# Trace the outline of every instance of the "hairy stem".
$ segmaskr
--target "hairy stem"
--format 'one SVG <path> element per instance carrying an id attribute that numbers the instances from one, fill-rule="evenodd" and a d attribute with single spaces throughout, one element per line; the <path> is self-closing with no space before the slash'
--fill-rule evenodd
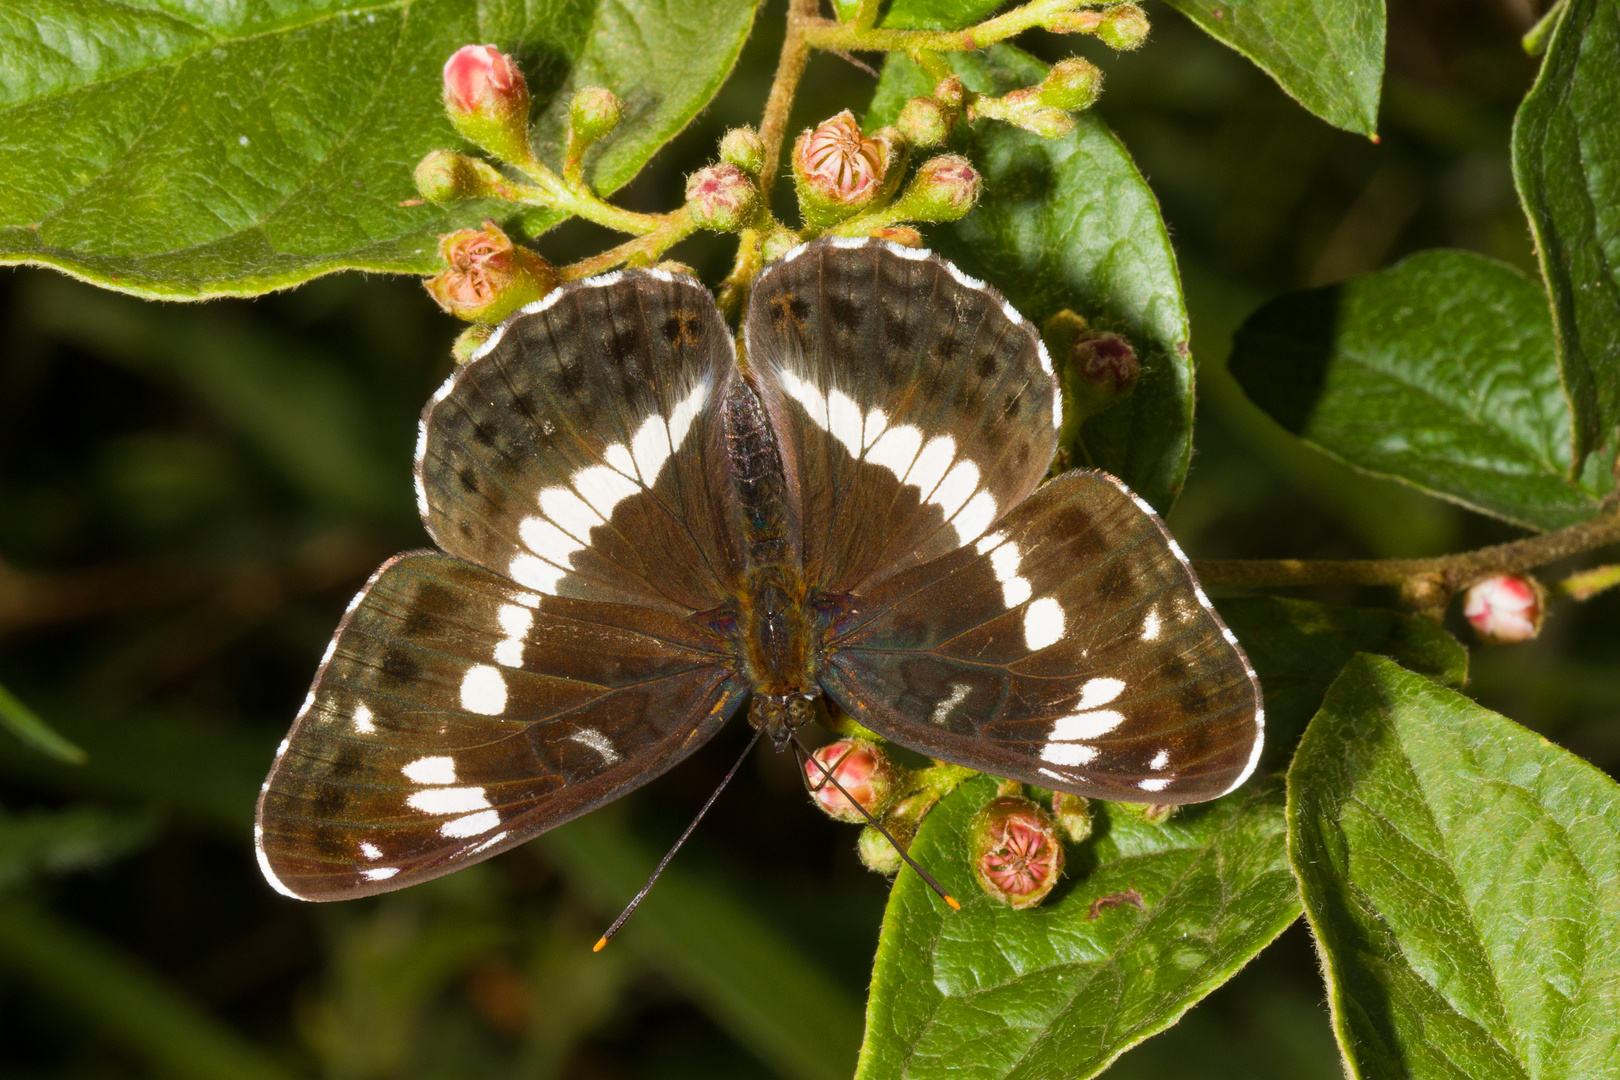
<path id="1" fill-rule="evenodd" d="M 844 24 L 817 17 L 807 21 L 804 27 L 804 39 L 811 47 L 831 51 L 877 51 L 914 53 L 920 50 L 960 52 L 981 49 L 1041 25 L 1054 15 L 1076 7 L 1077 0 L 1034 0 L 1029 3 L 971 27 L 956 31 L 907 31 L 862 27 L 859 22 Z"/>
<path id="2" fill-rule="evenodd" d="M 805 36 L 805 26 L 818 21 L 819 0 L 790 0 L 784 41 L 760 126 L 760 136 L 764 146 L 764 163 L 759 177 L 763 203 L 768 205 L 780 165 L 781 151 L 792 105 L 809 57 L 810 47 Z"/>
<path id="3" fill-rule="evenodd" d="M 652 265 L 672 246 L 696 231 L 689 212 L 683 208 L 658 218 L 659 224 L 653 231 L 598 254 L 561 268 L 560 274 L 565 281 L 579 280 L 599 274 L 621 265 L 644 266 Z"/>

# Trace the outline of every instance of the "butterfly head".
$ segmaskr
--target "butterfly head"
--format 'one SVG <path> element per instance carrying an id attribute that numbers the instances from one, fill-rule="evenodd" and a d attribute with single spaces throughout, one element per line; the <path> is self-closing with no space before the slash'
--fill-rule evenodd
<path id="1" fill-rule="evenodd" d="M 794 731 L 813 720 L 815 695 L 800 693 L 780 694 L 776 695 L 757 693 L 751 699 L 748 715 L 750 725 L 764 733 L 772 742 L 776 750 L 781 751 L 788 747 Z"/>

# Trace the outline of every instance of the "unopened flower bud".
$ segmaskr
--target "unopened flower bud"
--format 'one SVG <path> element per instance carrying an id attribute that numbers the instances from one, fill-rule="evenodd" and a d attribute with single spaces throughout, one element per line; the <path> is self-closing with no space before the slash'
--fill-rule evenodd
<path id="1" fill-rule="evenodd" d="M 1102 13 L 1103 17 L 1095 32 L 1098 38 L 1116 50 L 1125 51 L 1138 49 L 1147 39 L 1150 29 L 1146 13 L 1136 3 L 1123 3 L 1108 9 Z"/>
<path id="2" fill-rule="evenodd" d="M 1064 792 L 1053 792 L 1053 816 L 1064 837 L 1070 842 L 1078 844 L 1089 838 L 1093 829 L 1093 823 L 1089 808 L 1089 801 L 1084 797 Z"/>
<path id="3" fill-rule="evenodd" d="M 858 822 L 867 820 L 855 803 L 874 816 L 880 815 L 893 798 L 902 769 L 880 746 L 867 740 L 841 739 L 814 751 L 813 761 L 805 761 L 806 776 L 814 802 L 830 816 L 841 821 Z M 842 792 L 828 777 L 828 773 L 843 787 Z"/>
<path id="4" fill-rule="evenodd" d="M 1030 131 L 1044 138 L 1057 138 L 1074 129 L 1074 119 L 1062 110 L 1044 105 L 1041 87 L 1026 87 L 999 97 L 982 97 L 975 100 L 969 110 L 970 119 L 993 118 Z"/>
<path id="5" fill-rule="evenodd" d="M 1065 400 L 1065 432 L 1108 408 L 1131 393 L 1141 375 L 1140 363 L 1129 341 L 1119 334 L 1092 329 L 1083 317 L 1065 309 L 1052 316 L 1043 327 L 1042 336 L 1058 367 Z"/>
<path id="6" fill-rule="evenodd" d="M 1148 824 L 1161 825 L 1168 821 L 1176 812 L 1177 806 L 1170 804 L 1127 803 L 1115 803 L 1115 810 L 1122 810 L 1139 818 Z"/>
<path id="7" fill-rule="evenodd" d="M 904 176 L 909 152 L 909 142 L 901 131 L 893 126 L 885 126 L 872 133 L 868 138 L 879 147 L 880 169 L 883 179 L 879 194 L 879 199 L 887 199 L 894 194 Z"/>
<path id="8" fill-rule="evenodd" d="M 558 272 L 542 256 L 526 247 L 514 244 L 495 223 L 486 221 L 483 230 L 461 230 L 440 237 L 440 253 L 449 268 L 426 282 L 426 288 L 444 310 L 466 321 L 495 324 L 523 305 L 543 297 L 559 284 Z"/>
<path id="9" fill-rule="evenodd" d="M 735 231 L 748 224 L 757 205 L 759 191 L 753 180 L 741 169 L 734 164 L 723 163 L 698 170 L 689 177 L 686 189 L 686 204 L 697 227 L 723 232 Z"/>
<path id="10" fill-rule="evenodd" d="M 874 872 L 892 877 L 902 868 L 903 860 L 895 845 L 876 828 L 868 824 L 860 832 L 857 842 L 857 853 L 863 865 Z M 886 824 L 895 842 L 908 847 L 915 835 L 916 827 L 906 823 Z"/>
<path id="11" fill-rule="evenodd" d="M 777 261 L 802 242 L 799 235 L 789 230 L 778 228 L 767 234 L 761 243 L 761 253 L 766 262 Z"/>
<path id="12" fill-rule="evenodd" d="M 604 87 L 586 86 L 577 91 L 570 102 L 570 121 L 572 133 L 576 139 L 584 143 L 594 142 L 604 137 L 616 128 L 621 118 L 621 102 L 614 93 Z"/>
<path id="13" fill-rule="evenodd" d="M 720 142 L 719 153 L 721 161 L 735 166 L 752 176 L 758 176 L 764 165 L 765 149 L 762 139 L 752 127 L 741 127 L 729 130 Z"/>
<path id="14" fill-rule="evenodd" d="M 522 162 L 532 156 L 526 139 L 530 101 L 525 79 L 510 58 L 491 45 L 470 45 L 460 48 L 446 63 L 443 70 L 443 97 L 448 116 L 458 131 L 472 142 L 505 161 Z"/>
<path id="15" fill-rule="evenodd" d="M 960 115 L 966 100 L 966 90 L 959 76 L 952 75 L 936 84 L 933 95 L 950 113 L 954 122 L 955 117 Z"/>
<path id="16" fill-rule="evenodd" d="M 494 196 L 503 179 L 499 172 L 484 162 L 451 151 L 435 150 L 426 155 L 417 166 L 414 175 L 417 190 L 426 201 L 434 203 L 445 203 L 468 199 Z"/>
<path id="17" fill-rule="evenodd" d="M 1040 903 L 1055 885 L 1063 869 L 1064 853 L 1051 817 L 1036 804 L 1020 796 L 998 796 L 979 810 L 970 826 L 970 848 L 973 868 L 981 886 L 988 895 L 1016 909 L 1027 908 Z"/>
<path id="18" fill-rule="evenodd" d="M 1509 644 L 1531 640 L 1540 633 L 1546 604 L 1546 590 L 1535 578 L 1524 575 L 1498 575 L 1477 582 L 1468 589 L 1464 604 L 1464 615 L 1481 640 L 1488 643 Z"/>
<path id="19" fill-rule="evenodd" d="M 846 110 L 816 127 L 801 133 L 795 144 L 792 165 L 802 214 L 808 223 L 817 227 L 825 227 L 850 216 L 874 201 L 882 190 L 887 176 L 888 148 L 862 134 L 851 112 Z"/>
<path id="20" fill-rule="evenodd" d="M 920 248 L 924 245 L 921 234 L 917 229 L 907 226 L 891 226 L 874 230 L 870 235 L 876 238 L 912 248 Z"/>
<path id="21" fill-rule="evenodd" d="M 459 366 L 470 362 L 474 353 L 487 341 L 495 328 L 488 324 L 475 324 L 465 328 L 452 343 L 451 352 L 454 362 Z"/>
<path id="22" fill-rule="evenodd" d="M 958 220 L 970 210 L 978 198 L 980 187 L 979 176 L 967 159 L 957 155 L 939 155 L 923 163 L 918 169 L 911 183 L 895 207 L 897 220 L 943 222 Z"/>
<path id="23" fill-rule="evenodd" d="M 897 121 L 897 128 L 913 146 L 926 147 L 942 145 L 949 137 L 954 119 L 951 111 L 937 99 L 932 97 L 911 98 L 903 107 Z"/>
<path id="24" fill-rule="evenodd" d="M 1039 99 L 1042 105 L 1061 110 L 1082 110 L 1094 104 L 1101 92 L 1102 72 L 1093 64 L 1082 58 L 1072 57 L 1057 62 L 1039 86 Z"/>

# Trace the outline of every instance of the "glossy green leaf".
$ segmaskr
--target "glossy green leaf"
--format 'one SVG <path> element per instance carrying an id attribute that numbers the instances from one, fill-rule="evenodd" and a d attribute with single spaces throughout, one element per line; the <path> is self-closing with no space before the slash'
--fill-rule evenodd
<path id="1" fill-rule="evenodd" d="M 57 811 L 37 811 L 13 815 L 0 810 L 0 888 L 17 884 L 42 874 L 57 874 L 104 865 L 140 848 L 153 837 L 156 822 L 152 817 L 113 813 L 87 806 Z"/>
<path id="2" fill-rule="evenodd" d="M 1570 412 L 1561 385 L 1545 297 L 1536 285 L 1509 266 L 1460 250 L 1420 252 L 1394 267 L 1328 287 L 1283 295 L 1257 310 L 1236 334 L 1229 367 L 1250 398 L 1285 428 L 1337 458 L 1515 523 L 1544 530 L 1593 517 L 1608 479 L 1592 468 L 1580 483 L 1570 482 Z"/>
<path id="3" fill-rule="evenodd" d="M 1099 328 L 1117 331 L 1132 341 L 1142 365 L 1142 379 L 1130 396 L 1088 420 L 1081 430 L 1082 447 L 1070 448 L 1073 464 L 1092 464 L 1119 476 L 1162 512 L 1167 510 L 1182 486 L 1190 459 L 1193 410 L 1193 374 L 1187 317 L 1174 255 L 1154 196 L 1121 143 L 1097 117 L 1083 113 L 1073 133 L 1051 141 L 998 122 L 983 121 L 964 127 L 954 148 L 967 155 L 984 174 L 980 204 L 961 222 L 932 230 L 928 236 L 939 251 L 1001 290 L 1037 326 L 1062 308 L 1073 309 Z M 996 93 L 1041 81 L 1046 67 L 1014 47 L 998 46 L 984 53 L 948 57 L 970 89 Z M 895 55 L 888 60 L 867 123 L 887 123 L 909 97 L 929 92 L 929 79 L 909 60 Z"/>
<path id="4" fill-rule="evenodd" d="M 1366 135 L 1375 134 L 1383 74 L 1386 14 L 1384 0 L 1167 0 L 1209 34 L 1252 60 L 1305 108 L 1335 126 Z"/>
<path id="5" fill-rule="evenodd" d="M 1544 278 L 1550 291 L 1565 383 L 1575 407 L 1576 461 L 1603 444 L 1613 459 L 1620 422 L 1620 166 L 1620 9 L 1610 0 L 1572 0 L 1556 24 L 1540 76 L 1518 112 L 1513 135 L 1514 174 L 1531 223 Z"/>
<path id="6" fill-rule="evenodd" d="M 1289 776 L 1289 850 L 1327 971 L 1336 1031 L 1356 1077 L 1470 1080 L 1615 1076 L 1620 1071 L 1620 788 L 1598 770 L 1519 725 L 1383 658 L 1362 656 L 1350 662 L 1307 732 Z"/>
<path id="7" fill-rule="evenodd" d="M 837 1080 L 849 1076 L 860 1040 L 861 1020 L 856 1003 L 811 960 L 733 898 L 676 866 L 663 873 L 656 889 L 609 948 L 632 948 L 659 966 L 697 1001 L 706 1002 L 715 1016 L 725 1015 L 731 1034 L 789 1080 Z M 609 919 L 616 915 L 648 879 L 657 862 L 657 853 L 644 850 L 607 813 L 589 815 L 545 835 L 538 844 Z"/>
<path id="8" fill-rule="evenodd" d="M 0 902 L 0 969 L 28 986 L 30 994 L 48 999 L 66 1016 L 72 1017 L 86 1030 L 116 1042 L 144 1061 L 153 1075 L 184 1080 L 288 1080 L 295 1075 L 214 1018 L 155 970 L 77 927 L 18 899 Z"/>
<path id="9" fill-rule="evenodd" d="M 1256 782 L 1216 802 L 1185 808 L 1163 825 L 1149 824 L 1134 812 L 1094 803 L 1098 831 L 1084 846 L 1071 849 L 1066 878 L 1041 906 L 1020 912 L 1005 907 L 981 893 L 968 863 L 968 827 L 975 810 L 995 794 L 995 781 L 981 776 L 954 791 L 927 816 L 911 851 L 964 906 L 950 911 L 914 873 L 901 871 L 887 907 L 871 991 L 858 1080 L 947 1077 L 956 1080 L 1095 1076 L 1123 1051 L 1175 1022 L 1195 1002 L 1226 980 L 1298 916 L 1300 903 L 1285 860 L 1281 785 Z M 1094 900 L 1129 889 L 1138 890 L 1144 907 L 1125 904 L 1091 914 Z"/>
<path id="10" fill-rule="evenodd" d="M 734 62 L 753 20 L 754 0 L 669 4 L 656 0 L 580 0 L 563 6 L 465 0 L 266 0 L 251 4 L 136 5 L 102 0 L 42 0 L 0 6 L 0 262 L 44 264 L 112 288 L 158 297 L 248 296 L 344 268 L 420 273 L 435 269 L 437 233 L 490 216 L 512 216 L 504 204 L 473 203 L 450 210 L 399 204 L 415 197 L 412 167 L 430 149 L 460 145 L 439 104 L 441 65 L 458 46 L 475 42 L 496 43 L 519 58 L 542 114 L 538 134 L 546 154 L 573 85 L 605 84 L 625 98 L 625 121 L 596 159 L 595 180 L 604 192 L 621 186 L 710 100 Z"/>
<path id="11" fill-rule="evenodd" d="M 11 735 L 40 753 L 70 764 L 82 764 L 86 756 L 83 750 L 59 734 L 23 702 L 3 686 L 0 686 L 0 728 L 6 729 Z"/>
<path id="12" fill-rule="evenodd" d="M 988 17 L 1000 7 L 1006 6 L 1006 0 L 891 0 L 880 5 L 881 13 L 876 25 L 889 29 L 954 29 L 969 26 Z M 837 19 L 848 22 L 856 16 L 861 0 L 832 0 Z"/>
<path id="13" fill-rule="evenodd" d="M 1468 653 L 1448 631 L 1426 618 L 1386 609 L 1337 606 L 1279 596 L 1228 597 L 1215 601 L 1220 614 L 1239 639 L 1262 682 L 1266 715 L 1266 749 L 1262 765 L 1285 765 L 1293 753 L 1295 743 L 1345 665 L 1356 653 L 1373 653 L 1392 658 L 1408 668 L 1447 686 L 1461 688 L 1467 680 Z"/>

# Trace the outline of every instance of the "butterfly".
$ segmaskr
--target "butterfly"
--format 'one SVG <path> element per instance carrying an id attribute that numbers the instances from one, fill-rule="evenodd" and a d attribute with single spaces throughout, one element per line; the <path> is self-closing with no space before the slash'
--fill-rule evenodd
<path id="1" fill-rule="evenodd" d="M 1035 329 L 994 290 L 928 252 L 874 240 L 831 239 L 800 246 L 760 273 L 749 299 L 740 346 L 700 282 L 662 269 L 620 271 L 562 287 L 510 317 L 430 399 L 421 422 L 414 479 L 421 517 L 439 549 L 404 553 L 382 565 L 347 609 L 260 794 L 255 835 L 260 868 L 278 891 L 310 901 L 359 897 L 430 879 L 512 847 L 643 785 L 690 755 L 747 703 L 747 721 L 782 745 L 822 694 L 880 736 L 931 757 L 1047 788 L 1115 800 L 1176 804 L 1212 799 L 1240 785 L 1257 765 L 1264 715 L 1255 674 L 1158 516 L 1115 477 L 1071 470 L 1043 484 L 1056 450 L 1062 403 L 1052 365 Z"/>

